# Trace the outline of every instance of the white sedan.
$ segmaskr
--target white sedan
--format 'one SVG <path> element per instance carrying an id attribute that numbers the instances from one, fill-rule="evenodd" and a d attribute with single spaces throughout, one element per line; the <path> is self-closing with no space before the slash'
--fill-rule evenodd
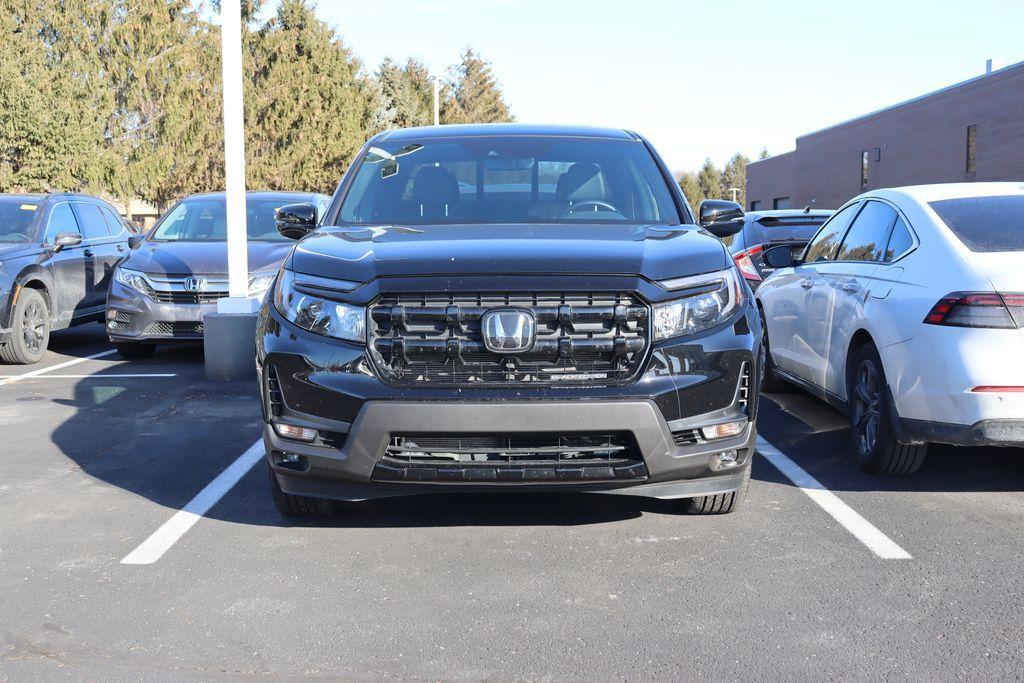
<path id="1" fill-rule="evenodd" d="M 923 186 L 868 191 L 845 204 L 819 231 L 797 261 L 786 246 L 765 251 L 765 260 L 779 269 L 758 288 L 756 297 L 765 326 L 763 390 L 780 391 L 783 379 L 811 391 L 848 413 L 859 461 L 865 470 L 881 474 L 909 474 L 921 468 L 929 442 L 963 445 L 1024 446 L 1024 183 L 972 183 Z"/>

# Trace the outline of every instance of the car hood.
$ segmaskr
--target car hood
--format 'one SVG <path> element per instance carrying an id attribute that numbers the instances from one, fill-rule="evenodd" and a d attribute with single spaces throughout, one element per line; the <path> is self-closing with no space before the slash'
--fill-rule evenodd
<path id="1" fill-rule="evenodd" d="M 227 242 L 175 242 L 146 240 L 130 253 L 121 264 L 125 268 L 154 274 L 177 275 L 203 274 L 208 275 L 227 275 Z M 276 271 L 293 246 L 294 242 L 248 242 L 248 267 L 250 273 Z"/>
<path id="2" fill-rule="evenodd" d="M 607 274 L 641 275 L 654 281 L 719 270 L 730 264 L 721 241 L 696 226 L 663 226 L 582 224 L 467 225 L 352 227 L 324 228 L 305 237 L 295 248 L 289 266 L 297 272 L 365 283 L 380 276 L 500 274 Z"/>
<path id="3" fill-rule="evenodd" d="M 0 261 L 8 260 L 39 252 L 38 246 L 27 244 L 6 244 L 0 243 Z"/>

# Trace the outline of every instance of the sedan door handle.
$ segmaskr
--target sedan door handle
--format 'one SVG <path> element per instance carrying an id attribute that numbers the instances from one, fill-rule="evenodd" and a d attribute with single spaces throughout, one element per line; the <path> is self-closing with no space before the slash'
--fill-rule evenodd
<path id="1" fill-rule="evenodd" d="M 117 251 L 122 252 L 124 252 L 126 248 L 124 245 L 119 243 L 116 246 Z"/>
<path id="2" fill-rule="evenodd" d="M 847 282 L 842 284 L 842 290 L 851 293 L 855 293 L 859 291 L 860 287 L 859 283 L 855 282 Z"/>
<path id="3" fill-rule="evenodd" d="M 94 256 L 94 252 L 90 249 L 86 248 L 83 252 L 84 256 L 89 257 L 90 257 Z"/>
<path id="4" fill-rule="evenodd" d="M 813 281 L 805 278 L 800 280 L 799 283 L 800 286 L 805 289 L 810 289 L 813 285 Z"/>

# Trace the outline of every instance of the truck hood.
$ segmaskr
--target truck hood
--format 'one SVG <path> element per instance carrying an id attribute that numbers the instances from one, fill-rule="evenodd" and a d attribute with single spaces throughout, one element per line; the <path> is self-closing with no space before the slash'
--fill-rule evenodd
<path id="1" fill-rule="evenodd" d="M 146 240 L 130 253 L 120 265 L 126 268 L 148 273 L 180 276 L 193 274 L 214 275 L 227 275 L 227 242 L 179 242 Z M 248 267 L 250 273 L 276 271 L 294 244 L 290 242 L 248 242 Z"/>
<path id="2" fill-rule="evenodd" d="M 466 225 L 351 227 L 323 228 L 305 237 L 295 248 L 289 266 L 297 272 L 365 283 L 377 277 L 395 276 L 497 274 L 579 274 L 640 275 L 655 281 L 724 269 L 730 263 L 722 242 L 696 226 L 578 224 Z"/>

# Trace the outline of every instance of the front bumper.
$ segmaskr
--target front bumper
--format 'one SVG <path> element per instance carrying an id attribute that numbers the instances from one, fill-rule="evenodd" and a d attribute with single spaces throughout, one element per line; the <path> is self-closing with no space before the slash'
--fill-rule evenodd
<path id="1" fill-rule="evenodd" d="M 262 389 L 267 457 L 284 493 L 345 500 L 452 491 L 528 489 L 618 493 L 664 498 L 681 498 L 730 492 L 740 488 L 749 468 L 756 438 L 757 370 L 754 363 L 760 338 L 759 321 L 750 306 L 730 324 L 693 337 L 653 345 L 635 382 L 625 386 L 398 387 L 382 383 L 374 374 L 363 347 L 310 334 L 283 320 L 269 305 L 262 307 L 257 335 L 257 361 Z M 441 477 L 422 471 L 409 473 L 404 480 L 382 479 L 380 466 L 391 438 L 401 434 L 584 434 L 620 432 L 634 443 L 645 470 L 642 478 L 592 480 L 556 465 L 539 478 L 475 467 L 472 476 L 447 467 Z M 748 421 L 740 435 L 713 441 L 687 437 L 700 427 L 744 419 Z M 304 443 L 281 437 L 270 424 L 275 421 L 318 430 L 316 442 Z M 275 391 L 271 398 L 268 389 L 271 377 Z"/>
<path id="2" fill-rule="evenodd" d="M 156 302 L 147 296 L 114 280 L 108 293 L 105 325 L 111 342 L 145 341 L 150 342 L 199 341 L 203 340 L 203 318 L 208 313 L 216 311 L 216 303 L 188 304 Z"/>

